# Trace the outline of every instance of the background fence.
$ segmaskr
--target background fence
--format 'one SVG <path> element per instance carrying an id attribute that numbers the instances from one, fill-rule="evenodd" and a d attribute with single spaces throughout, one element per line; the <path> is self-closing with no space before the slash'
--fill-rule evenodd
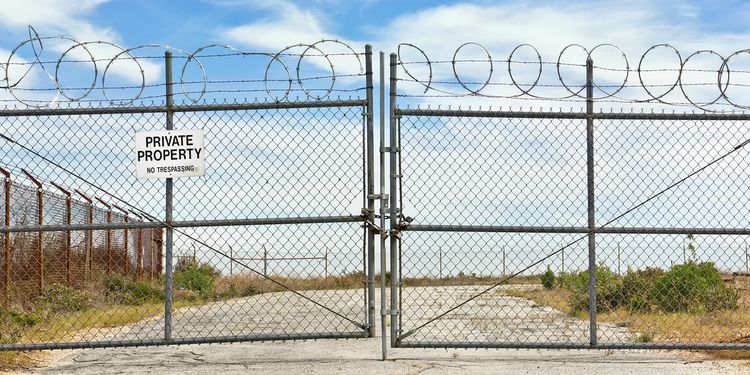
<path id="1" fill-rule="evenodd" d="M 3 234 L 2 273 L 2 291 L 6 308 L 12 304 L 31 305 L 52 284 L 79 288 L 94 280 L 110 274 L 128 275 L 139 278 L 157 278 L 162 276 L 163 234 L 160 228 L 142 229 L 124 229 L 102 230 L 70 230 L 46 232 L 27 232 Z M 33 225 L 55 225 L 62 226 L 74 224 L 85 225 L 124 222 L 143 222 L 140 217 L 127 211 L 116 212 L 115 207 L 98 198 L 92 199 L 78 190 L 64 188 L 54 183 L 44 184 L 28 172 L 12 174 L 6 169 L 1 169 L 4 173 L 5 182 L 2 189 L 4 220 L 8 226 L 21 227 Z M 30 183 L 18 182 L 26 178 Z"/>

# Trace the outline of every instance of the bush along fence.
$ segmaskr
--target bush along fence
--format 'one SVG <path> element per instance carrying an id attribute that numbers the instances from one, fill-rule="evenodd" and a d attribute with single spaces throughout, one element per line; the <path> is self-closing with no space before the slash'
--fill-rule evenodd
<path id="1" fill-rule="evenodd" d="M 66 230 L 51 232 L 24 232 L 0 234 L 2 250 L 0 254 L 0 294 L 5 305 L 17 304 L 26 305 L 42 294 L 46 287 L 55 284 L 78 288 L 103 276 L 114 274 L 151 279 L 159 277 L 162 273 L 162 228 L 126 228 L 122 229 L 86 230 Z M 51 182 L 46 184 L 24 169 L 20 174 L 13 174 L 7 169 L 0 167 L 3 178 L 0 208 L 5 226 L 62 225 L 141 222 L 145 219 L 136 213 L 125 210 L 98 197 Z M 29 180 L 31 184 L 18 181 Z"/>

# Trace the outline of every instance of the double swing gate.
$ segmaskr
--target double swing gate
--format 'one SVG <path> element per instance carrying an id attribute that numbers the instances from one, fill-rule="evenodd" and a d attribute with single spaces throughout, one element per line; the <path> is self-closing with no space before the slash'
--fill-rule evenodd
<path id="1" fill-rule="evenodd" d="M 713 51 L 699 51 L 686 57 L 669 45 L 651 46 L 632 69 L 626 55 L 613 45 L 565 47 L 555 62 L 546 62 L 531 45 L 520 45 L 501 61 L 478 43 L 464 43 L 447 59 L 432 60 L 416 45 L 401 44 L 387 66 L 380 53 L 380 99 L 376 102 L 371 47 L 362 52 L 334 39 L 291 46 L 274 53 L 250 53 L 222 45 L 205 46 L 190 53 L 152 44 L 126 49 L 104 41 L 82 42 L 65 37 L 39 37 L 33 30 L 2 65 L 5 72 L 3 99 L 14 104 L 0 111 L 3 187 L 1 350 L 13 350 L 374 337 L 380 322 L 384 358 L 388 340 L 392 347 L 510 348 L 663 348 L 746 349 L 750 330 L 750 251 L 746 243 L 748 232 L 746 126 L 741 79 L 749 70 L 736 66 L 747 50 L 724 57 Z M 206 176 L 195 178 L 137 180 L 133 165 L 133 139 L 136 132 L 201 128 L 205 134 Z M 502 109 L 500 102 L 569 109 Z M 658 53 L 673 57 L 673 66 L 651 65 Z M 375 103 L 380 104 L 380 143 L 375 133 Z M 48 78 L 45 88 L 31 77 Z"/>

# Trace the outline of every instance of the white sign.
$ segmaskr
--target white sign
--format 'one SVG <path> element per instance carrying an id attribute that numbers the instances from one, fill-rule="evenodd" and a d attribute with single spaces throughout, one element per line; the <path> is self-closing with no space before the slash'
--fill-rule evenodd
<path id="1" fill-rule="evenodd" d="M 205 161 L 204 134 L 202 129 L 137 132 L 135 136 L 136 175 L 138 179 L 159 178 L 170 178 L 203 176 L 205 172 Z"/>

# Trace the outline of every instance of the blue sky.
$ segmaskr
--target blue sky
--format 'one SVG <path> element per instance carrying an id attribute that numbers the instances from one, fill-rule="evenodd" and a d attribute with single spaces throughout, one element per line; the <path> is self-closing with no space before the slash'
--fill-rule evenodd
<path id="1" fill-rule="evenodd" d="M 5 61 L 9 52 L 28 37 L 27 25 L 33 25 L 42 36 L 66 35 L 82 41 L 109 41 L 127 47 L 156 42 L 189 51 L 211 43 L 226 43 L 242 50 L 274 53 L 291 44 L 310 43 L 326 38 L 342 39 L 361 51 L 364 43 L 371 43 L 376 51 L 395 52 L 399 42 L 412 43 L 424 49 L 433 60 L 449 60 L 458 46 L 469 41 L 481 43 L 493 54 L 493 59 L 502 60 L 520 43 L 535 45 L 544 61 L 555 61 L 561 48 L 573 42 L 590 48 L 600 43 L 614 43 L 627 54 L 631 70 L 637 66 L 640 55 L 654 44 L 669 43 L 680 49 L 683 58 L 700 49 L 711 49 L 725 57 L 736 51 L 750 47 L 750 33 L 745 23 L 750 17 L 750 3 L 739 1 L 606 1 L 594 2 L 572 1 L 461 1 L 231 0 L 155 1 L 143 0 L 5 0 L 0 8 L 0 62 Z M 684 158 L 696 162 L 720 153 L 743 139 L 706 135 L 705 149 L 686 149 L 680 145 L 699 137 L 690 130 L 681 129 L 669 151 L 676 154 L 665 158 L 664 166 L 647 174 L 638 173 L 642 180 L 632 181 L 614 179 L 602 195 L 623 206 L 609 207 L 616 213 L 643 199 L 660 187 L 658 177 L 678 178 L 698 165 L 680 163 Z M 614 163 L 662 160 L 646 155 L 653 150 L 648 141 L 667 133 L 649 129 L 651 135 L 640 137 L 646 130 L 637 129 L 631 134 L 639 143 L 621 145 L 615 142 L 611 149 L 627 148 L 635 150 L 632 158 L 616 157 Z M 227 75 L 237 78 L 258 78 L 258 71 L 249 72 L 243 62 L 226 60 L 228 64 L 210 69 L 210 78 L 217 79 Z M 537 179 L 546 178 L 539 167 L 524 159 L 506 160 L 499 156 L 494 166 L 510 165 L 535 171 Z M 144 67 L 147 83 L 159 83 L 163 74 L 161 63 L 146 63 Z M 617 54 L 609 50 L 597 57 L 597 65 L 617 68 L 621 63 Z M 449 186 L 452 180 L 482 183 L 481 178 L 467 174 L 432 174 L 446 177 L 440 183 Z M 456 98 L 415 99 L 413 104 L 456 104 Z M 489 104 L 496 106 L 508 105 L 506 100 L 470 97 L 472 105 Z M 462 72 L 480 80 L 487 71 L 480 66 L 467 66 Z M 295 153 L 283 138 L 276 144 L 255 146 Z M 597 71 L 598 82 L 617 82 L 616 73 Z M 694 68 L 718 69 L 717 60 L 706 59 L 695 64 Z M 436 78 L 451 78 L 449 63 L 435 69 Z M 750 89 L 732 88 L 732 96 L 750 100 Z M 452 131 L 466 140 L 477 135 L 456 126 Z M 656 56 L 653 67 L 668 66 L 668 56 Z M 476 138 L 489 150 L 496 146 L 480 135 Z M 674 208 L 679 195 L 663 201 L 664 206 Z M 349 208 L 355 213 L 359 212 L 359 199 L 353 199 Z M 123 160 L 129 160 L 130 147 L 122 146 Z M 422 88 L 403 87 L 405 93 L 419 93 Z M 496 67 L 496 79 L 503 80 L 502 67 Z M 749 83 L 750 79 L 746 73 L 736 83 Z M 750 72 L 750 54 L 742 61 Z M 520 149 L 518 153 L 534 155 L 532 149 Z M 670 82 L 671 77 L 657 79 L 652 83 Z M 699 79 L 716 82 L 714 74 Z M 122 177 L 135 184 L 130 174 L 124 172 Z M 550 69 L 542 79 L 556 77 Z M 619 170 L 630 171 L 635 168 L 624 164 Z M 633 202 L 616 200 L 626 194 Z M 552 128 L 546 136 L 553 137 L 558 128 Z M 540 102 L 519 102 L 526 107 Z M 457 155 L 442 155 L 456 162 Z M 685 211 L 704 202 L 703 197 Z M 55 59 L 63 51 L 53 49 Z M 637 191 L 618 191 L 623 186 Z M 736 130 L 731 137 L 745 136 Z M 499 170 L 494 177 L 505 177 Z M 510 202 L 512 197 L 498 197 Z M 45 178 L 54 178 L 56 171 Z M 746 201 L 746 194 L 737 200 Z M 716 96 L 710 91 L 705 97 Z M 630 82 L 638 80 L 631 75 Z"/>
<path id="2" fill-rule="evenodd" d="M 655 44 L 668 43 L 679 49 L 683 58 L 698 50 L 710 49 L 725 57 L 736 51 L 748 48 L 750 35 L 745 24 L 750 15 L 750 3 L 739 1 L 571 1 L 412 1 L 378 0 L 349 1 L 341 0 L 198 0 L 173 1 L 122 0 L 6 0 L 0 11 L 0 62 L 20 42 L 28 37 L 27 25 L 32 25 L 43 36 L 67 35 L 81 41 L 104 40 L 127 48 L 154 42 L 190 52 L 204 45 L 216 43 L 227 44 L 247 52 L 276 52 L 289 45 L 328 39 L 342 40 L 361 51 L 365 43 L 371 43 L 376 51 L 395 52 L 399 43 L 412 43 L 427 51 L 431 60 L 450 60 L 457 46 L 470 41 L 480 43 L 499 61 L 507 58 L 515 46 L 527 42 L 536 48 L 544 61 L 554 62 L 564 46 L 574 43 L 590 48 L 601 43 L 614 43 L 626 54 L 631 69 L 636 67 L 642 53 Z M 614 49 L 603 48 L 595 59 L 597 65 L 613 68 L 624 67 L 622 60 Z M 218 79 L 221 74 L 232 74 L 240 79 L 238 71 L 248 71 L 245 60 L 241 63 L 225 61 L 220 68 L 212 68 L 210 78 Z M 717 56 L 702 55 L 691 62 L 691 68 L 719 69 L 721 61 Z M 665 49 L 650 55 L 652 67 L 676 67 Z M 163 77 L 161 64 L 145 64 L 146 83 L 154 83 Z M 460 68 L 467 77 L 482 79 L 487 69 L 475 65 Z M 595 74 L 602 83 L 617 84 L 621 77 L 606 70 Z M 732 97 L 750 97 L 740 86 L 732 89 Z M 733 60 L 750 68 L 750 53 Z M 716 76 L 710 74 L 705 77 L 694 77 L 693 81 L 715 82 Z M 438 69 L 435 77 L 451 76 L 450 69 Z M 662 77 L 650 82 L 667 84 L 673 81 L 671 77 Z M 467 48 L 463 57 L 469 58 L 479 50 Z M 141 76 L 129 72 L 130 83 L 136 83 Z M 709 101 L 714 93 L 695 93 Z M 56 58 L 65 50 L 60 46 L 52 57 Z M 581 64 L 586 57 L 570 55 Z M 354 66 L 344 66 L 343 71 L 352 70 Z M 629 82 L 637 81 L 637 77 L 630 75 Z"/>
<path id="3" fill-rule="evenodd" d="M 606 36 L 607 40 L 600 41 L 618 44 L 638 36 L 645 42 L 668 42 L 675 43 L 711 40 L 724 43 L 735 38 L 746 39 L 748 34 L 745 22 L 750 11 L 750 4 L 742 1 L 669 1 L 657 2 L 641 1 L 603 2 L 568 1 L 423 1 L 370 0 L 356 1 L 334 0 L 195 0 L 173 1 L 125 0 L 42 0 L 32 1 L 6 0 L 0 14 L 1 48 L 9 49 L 26 34 L 25 25 L 32 24 L 44 35 L 64 34 L 83 39 L 104 39 L 130 46 L 146 43 L 161 43 L 187 49 L 210 43 L 236 43 L 247 46 L 270 45 L 282 38 L 278 35 L 241 35 L 235 31 L 245 27 L 265 25 L 270 29 L 284 28 L 291 33 L 305 32 L 309 39 L 296 42 L 308 42 L 332 36 L 346 40 L 373 43 L 376 49 L 390 50 L 395 42 L 417 42 L 426 38 L 448 44 L 465 35 L 472 36 L 471 40 L 486 43 L 509 40 L 519 43 L 535 42 L 540 35 L 551 44 L 585 43 Z"/>

